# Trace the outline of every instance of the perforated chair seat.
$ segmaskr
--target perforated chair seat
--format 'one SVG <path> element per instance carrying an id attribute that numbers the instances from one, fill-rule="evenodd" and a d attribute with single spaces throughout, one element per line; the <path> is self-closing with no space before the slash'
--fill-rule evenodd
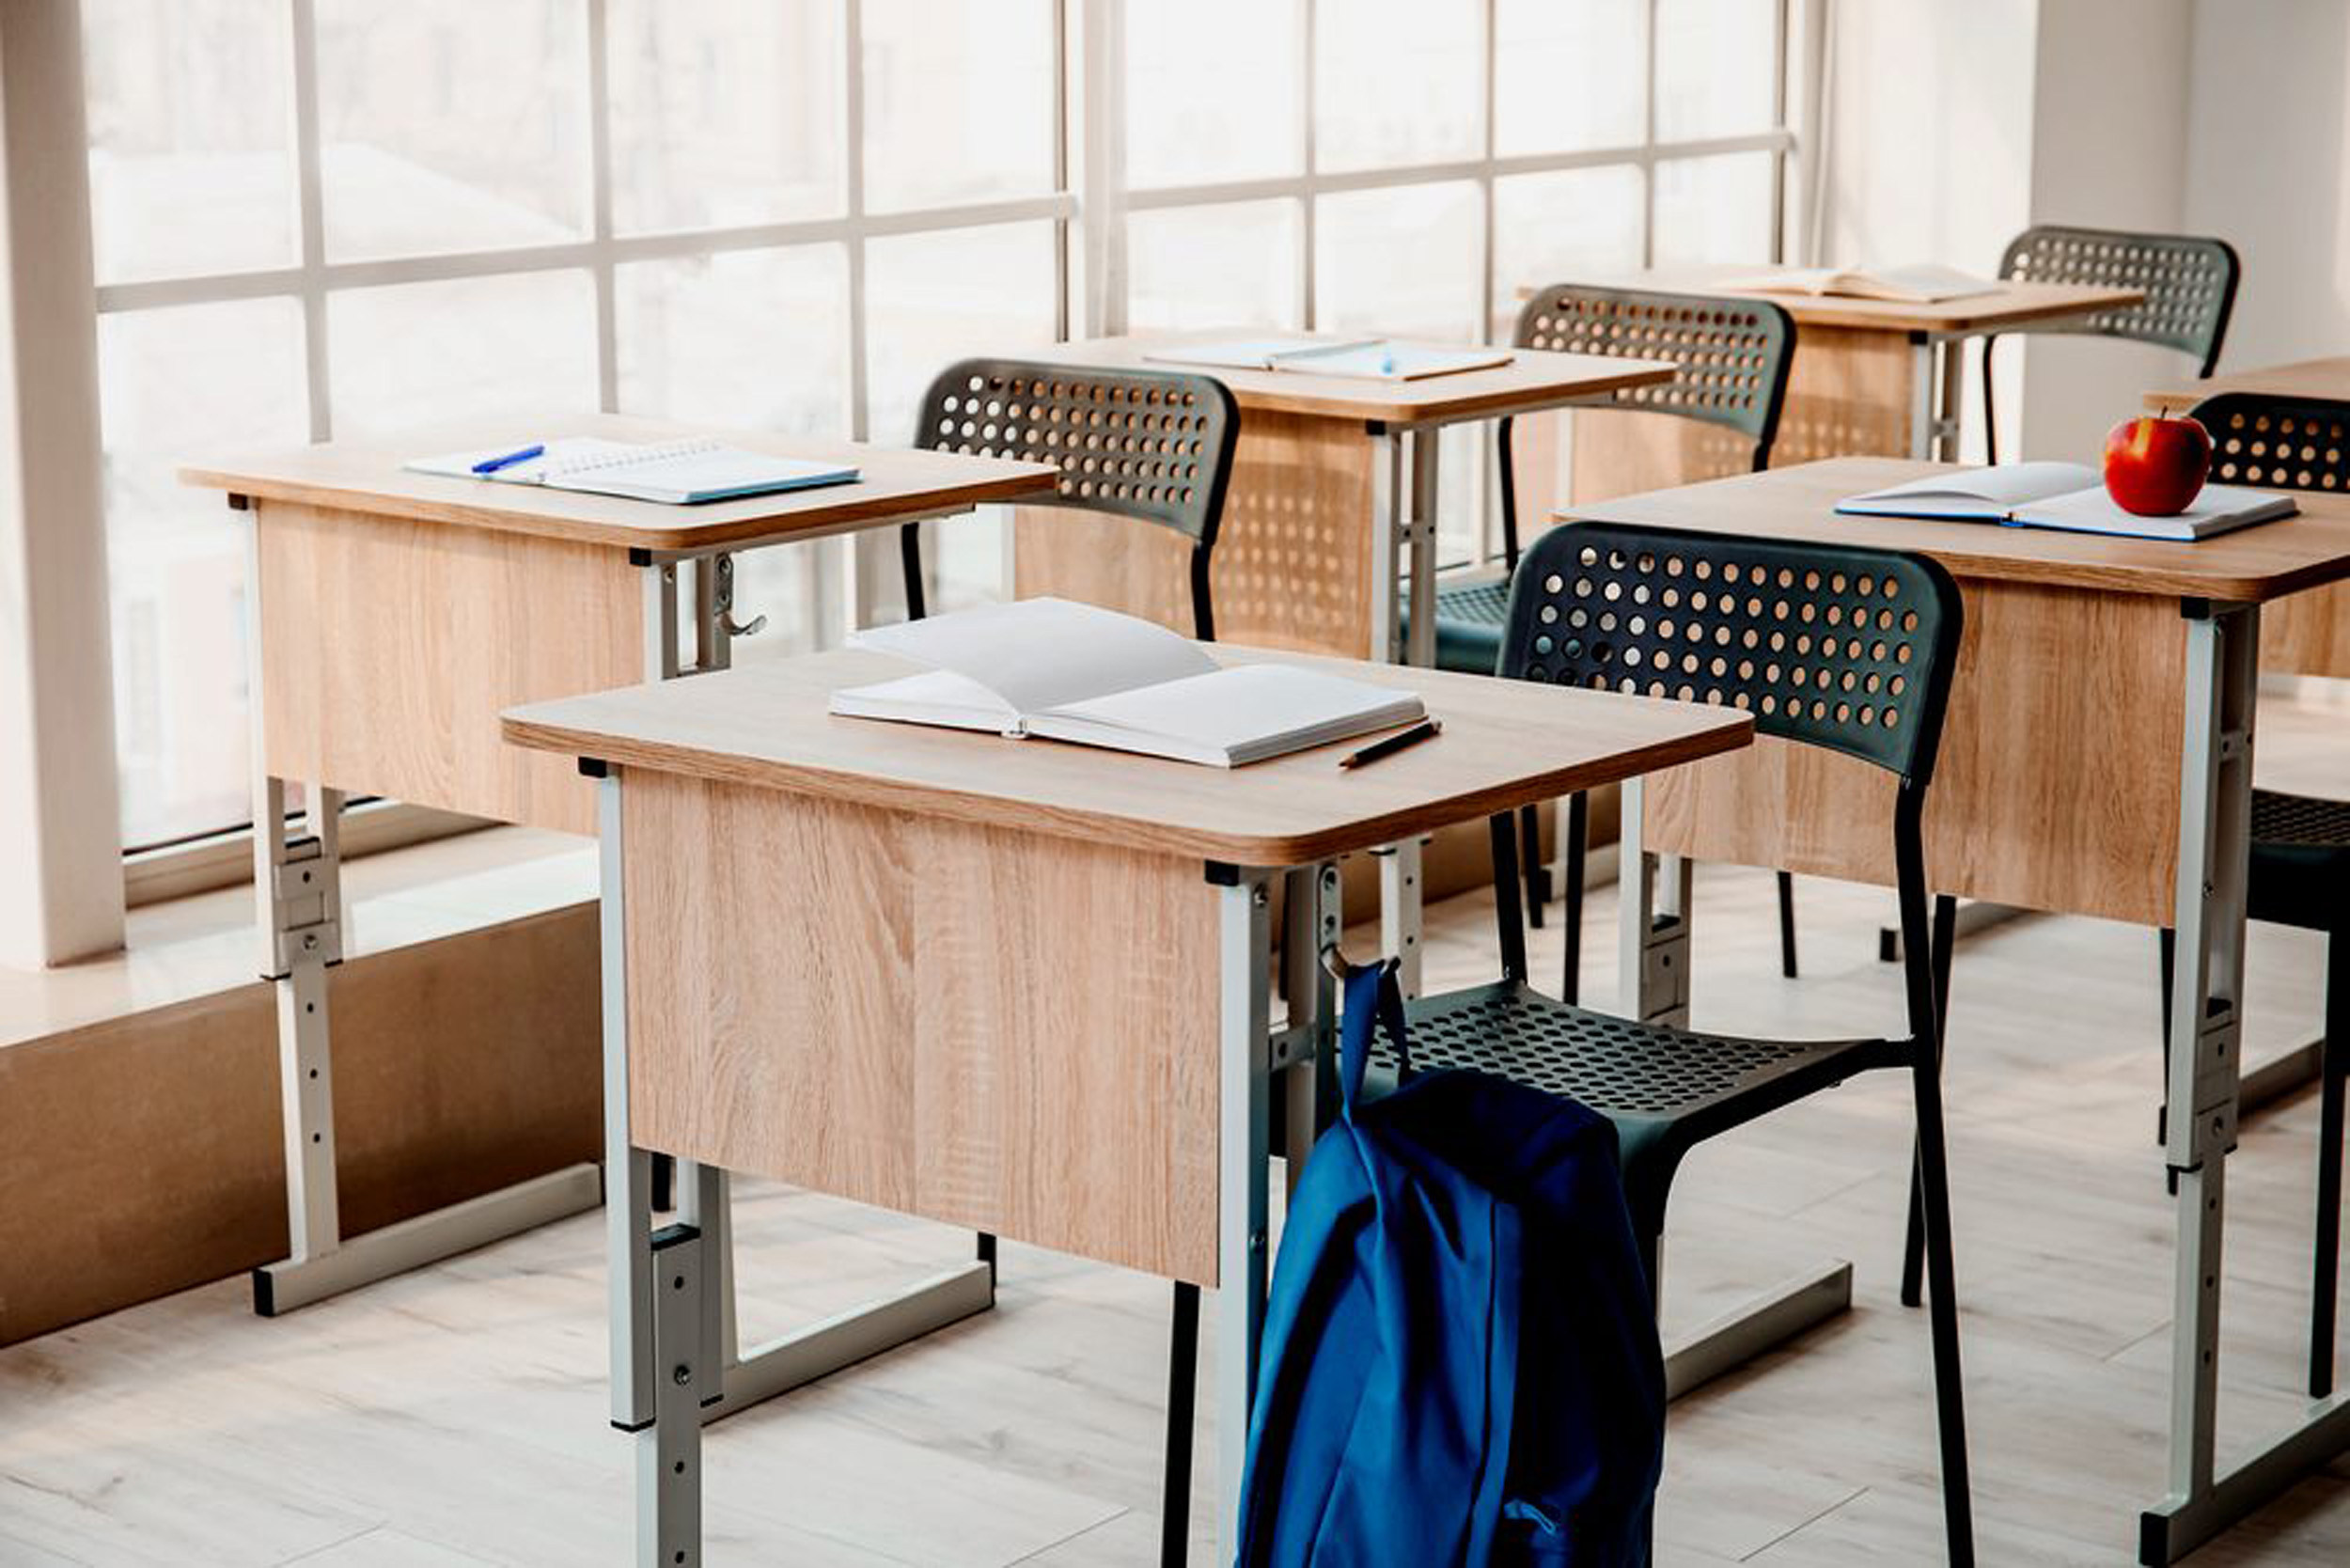
<path id="1" fill-rule="evenodd" d="M 2350 802 L 2256 789 L 2252 802 L 2248 912 L 2254 919 L 2328 931 L 2350 917 Z"/>
<path id="2" fill-rule="evenodd" d="M 1492 676 L 1497 667 L 1507 619 L 1510 586 L 1506 576 L 1439 584 L 1435 597 L 1436 604 L 1434 663 L 1439 669 Z M 1403 619 L 1407 636 L 1409 630 L 1408 605 Z"/>
<path id="3" fill-rule="evenodd" d="M 1580 1102 L 1615 1122 L 1629 1190 L 1659 1205 L 1675 1166 L 1690 1147 L 1871 1069 L 1905 1065 L 1901 1045 L 1883 1040 L 1794 1042 L 1697 1033 L 1647 1025 L 1564 1004 L 1522 983 L 1504 980 L 1406 1004 L 1414 1068 L 1471 1067 Z M 1392 1043 L 1382 1031 L 1376 1042 L 1373 1063 L 1388 1077 L 1397 1070 Z"/>

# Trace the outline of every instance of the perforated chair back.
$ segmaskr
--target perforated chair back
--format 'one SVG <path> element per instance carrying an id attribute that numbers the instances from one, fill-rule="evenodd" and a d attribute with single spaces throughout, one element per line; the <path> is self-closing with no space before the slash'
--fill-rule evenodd
<path id="1" fill-rule="evenodd" d="M 1101 368 L 1005 359 L 974 358 L 956 363 L 934 378 L 923 400 L 914 445 L 928 449 L 1055 463 L 1061 475 L 1052 496 L 1022 499 L 1023 507 L 1060 507 L 1123 516 L 1170 528 L 1192 541 L 1192 586 L 1197 635 L 1214 636 L 1207 569 L 1223 510 L 1239 425 L 1238 408 L 1228 387 L 1209 376 L 1158 370 Z M 923 614 L 918 525 L 908 525 L 901 534 L 910 616 Z"/>
<path id="2" fill-rule="evenodd" d="M 1514 576 L 1500 673 L 1525 679 L 1732 706 L 1752 713 L 1758 732 L 1829 748 L 1886 768 L 1921 790 L 1931 777 L 1962 629 L 1962 604 L 1956 586 L 1938 563 L 1909 554 L 1572 522 L 1549 530 L 1529 547 Z"/>
<path id="3" fill-rule="evenodd" d="M 2214 448 L 2211 478 L 2222 482 L 2277 489 L 2339 494 L 2350 490 L 2350 402 L 2234 391 L 2218 395 L 2198 404 L 2190 413 L 2210 433 Z"/>
<path id="4" fill-rule="evenodd" d="M 2201 376 L 2209 376 L 2217 361 L 2240 277 L 2240 259 L 2228 242 L 2215 238 L 2038 225 L 2016 237 L 2005 250 L 1998 272 L 2001 279 L 2111 286 L 2141 290 L 2146 297 L 2139 305 L 2095 313 L 2075 321 L 2026 325 L 2025 331 L 2085 334 L 2161 344 L 2196 356 Z"/>
<path id="5" fill-rule="evenodd" d="M 1735 430 L 1755 440 L 1754 468 L 1765 467 L 1781 412 L 1795 331 L 1791 316 L 1775 303 L 1738 298 L 1561 284 L 1545 287 L 1523 308 L 1517 324 L 1516 344 L 1527 349 L 1670 361 L 1681 368 L 1672 382 L 1598 395 L 1586 401 L 1675 415 Z"/>

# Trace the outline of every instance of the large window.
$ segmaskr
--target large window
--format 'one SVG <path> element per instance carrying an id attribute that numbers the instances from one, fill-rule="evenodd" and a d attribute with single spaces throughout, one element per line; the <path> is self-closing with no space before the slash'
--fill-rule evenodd
<path id="1" fill-rule="evenodd" d="M 189 453 L 416 431 L 496 409 L 620 413 L 901 442 L 930 374 L 956 354 L 1019 349 L 1091 322 L 1141 327 L 1257 322 L 1480 337 L 1505 325 L 1518 287 L 1579 271 L 1775 254 L 1783 184 L 1783 0 L 84 0 L 124 838 L 133 847 L 234 827 L 248 814 L 243 537 L 214 495 L 180 487 L 173 469 Z M 739 595 L 772 624 L 741 656 L 820 644 L 891 596 L 843 541 L 744 557 Z M 948 602 L 1000 590 L 1001 522 L 982 518 L 942 528 L 933 554 Z M 1449 446 L 1452 555 L 1482 548 L 1467 434 Z"/>

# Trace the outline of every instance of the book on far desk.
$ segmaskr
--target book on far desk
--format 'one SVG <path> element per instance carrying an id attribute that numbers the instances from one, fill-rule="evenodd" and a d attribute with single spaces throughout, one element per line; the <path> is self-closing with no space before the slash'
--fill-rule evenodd
<path id="1" fill-rule="evenodd" d="M 2206 484 L 2186 510 L 2176 515 L 2144 516 L 2126 511 L 2110 498 L 2097 472 L 2080 463 L 2031 461 L 1941 474 L 1847 498 L 1835 509 L 1847 514 L 1983 521 L 2011 525 L 2189 542 L 2244 526 L 2295 514 L 2298 507 L 2291 495 L 2219 484 Z"/>
<path id="2" fill-rule="evenodd" d="M 1281 663 L 1220 666 L 1200 645 L 1144 619 L 1050 597 L 984 606 L 853 634 L 849 643 L 933 666 L 919 674 L 833 693 L 829 709 L 835 714 L 1041 737 L 1215 766 L 1237 766 L 1418 720 L 1426 712 L 1418 695 Z"/>
<path id="3" fill-rule="evenodd" d="M 401 465 L 414 472 L 604 494 L 678 506 L 856 481 L 861 475 L 855 466 L 787 458 L 733 447 L 709 437 L 650 443 L 628 443 L 591 437 L 548 439 L 540 454 L 482 473 L 475 465 L 507 456 L 517 448 L 490 448 L 414 459 Z"/>
<path id="4" fill-rule="evenodd" d="M 1919 263 L 1882 267 L 1786 269 L 1748 278 L 1723 281 L 1718 288 L 1749 292 L 1769 292 L 1870 299 L 1904 304 L 1933 304 L 1954 299 L 1973 297 L 1998 290 L 1998 284 L 1940 264 Z"/>
<path id="5" fill-rule="evenodd" d="M 1277 337 L 1222 339 L 1173 344 L 1147 351 L 1142 357 L 1154 363 L 1267 371 L 1282 371 L 1387 381 L 1409 381 L 1509 365 L 1514 356 L 1508 349 L 1423 344 L 1379 337 L 1330 341 Z"/>

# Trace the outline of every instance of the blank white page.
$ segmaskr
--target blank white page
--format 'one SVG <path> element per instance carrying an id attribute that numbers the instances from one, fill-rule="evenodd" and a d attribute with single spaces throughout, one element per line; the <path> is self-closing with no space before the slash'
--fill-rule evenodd
<path id="1" fill-rule="evenodd" d="M 1052 598 L 1040 598 L 980 606 L 924 619 L 860 631 L 849 639 L 853 646 L 887 652 L 964 676 L 991 689 L 1019 713 L 1031 714 L 1092 698 L 1208 672 L 1217 666 L 1197 644 L 1154 623 L 1095 606 Z"/>

